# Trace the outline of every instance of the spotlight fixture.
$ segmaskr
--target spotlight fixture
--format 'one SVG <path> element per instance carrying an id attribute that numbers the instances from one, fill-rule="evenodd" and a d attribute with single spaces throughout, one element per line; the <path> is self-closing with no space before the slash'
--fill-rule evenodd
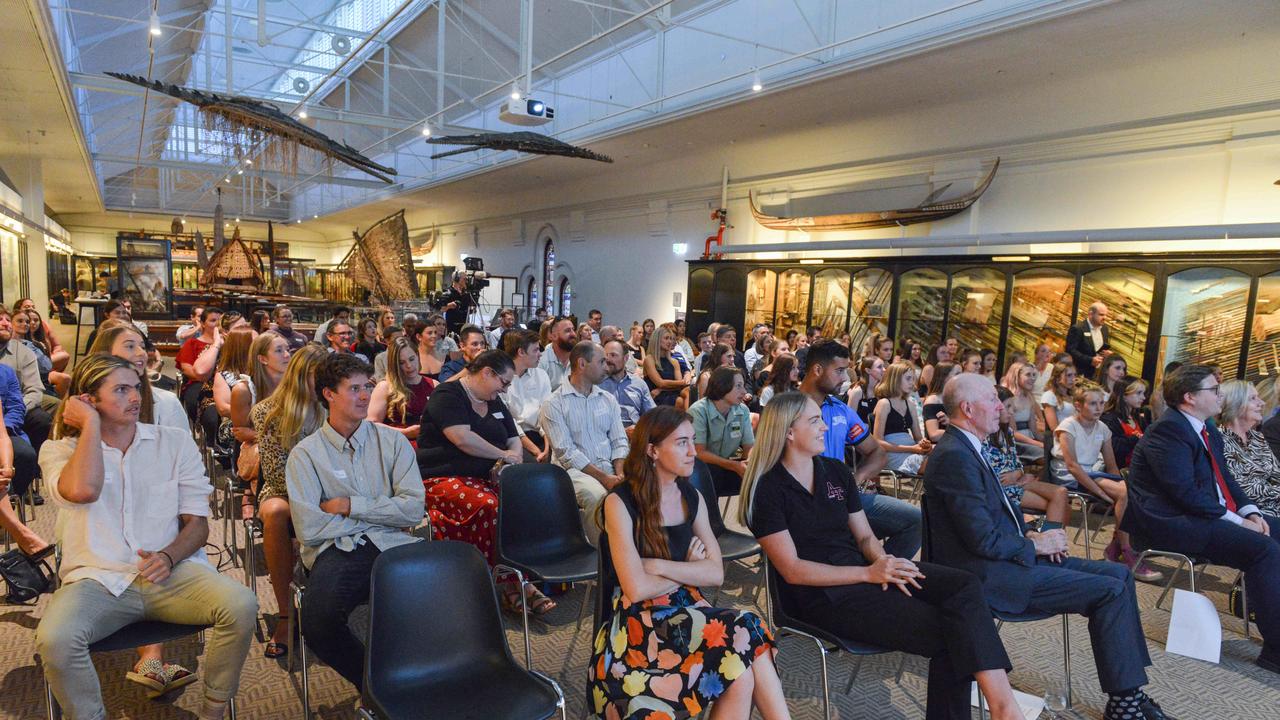
<path id="1" fill-rule="evenodd" d="M 753 77 L 753 83 L 751 88 L 753 92 L 758 92 L 762 91 L 763 87 L 761 80 L 758 73 Z"/>
<path id="2" fill-rule="evenodd" d="M 228 184 L 230 184 L 231 181 L 229 175 L 228 177 L 224 177 L 224 182 Z"/>
<path id="3" fill-rule="evenodd" d="M 308 116 L 305 105 L 301 107 L 298 115 L 299 119 L 307 119 Z"/>
<path id="4" fill-rule="evenodd" d="M 297 224 L 301 224 L 303 222 L 301 218 L 298 218 L 296 221 Z"/>
<path id="5" fill-rule="evenodd" d="M 522 96 L 519 85 L 518 83 L 513 83 L 510 96 L 512 100 L 520 100 Z"/>
<path id="6" fill-rule="evenodd" d="M 431 131 L 429 123 L 424 123 L 421 130 L 421 134 L 425 137 L 429 137 L 431 135 Z"/>
<path id="7" fill-rule="evenodd" d="M 318 214 L 313 214 L 313 219 L 318 219 Z"/>
<path id="8" fill-rule="evenodd" d="M 159 37 L 162 33 L 161 27 L 158 15 L 155 9 L 153 9 L 150 15 L 149 30 L 150 35 Z"/>
<path id="9" fill-rule="evenodd" d="M 251 159 L 246 158 L 245 161 L 245 165 L 250 166 L 253 164 Z"/>
<path id="10" fill-rule="evenodd" d="M 235 224 L 240 224 L 241 221 L 239 217 L 236 217 L 234 220 Z"/>
<path id="11" fill-rule="evenodd" d="M 242 168 L 237 170 L 237 175 L 243 175 L 244 171 Z"/>

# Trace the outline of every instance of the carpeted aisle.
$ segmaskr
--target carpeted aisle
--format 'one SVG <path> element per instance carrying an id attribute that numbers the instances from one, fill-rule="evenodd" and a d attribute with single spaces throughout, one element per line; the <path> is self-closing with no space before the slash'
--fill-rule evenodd
<path id="1" fill-rule="evenodd" d="M 1216 665 L 1163 653 L 1169 613 L 1153 609 L 1159 588 L 1139 584 L 1144 626 L 1153 658 L 1151 694 L 1178 720 L 1273 720 L 1280 715 L 1280 679 L 1252 665 L 1260 644 L 1240 634 L 1240 623 L 1224 617 L 1223 662 Z M 831 660 L 833 699 L 839 718 L 922 718 L 927 661 L 909 656 L 901 687 L 893 682 L 901 658 L 900 654 L 866 658 L 852 693 L 843 695 L 852 665 L 839 655 Z M 579 609 L 589 586 L 580 586 L 558 599 L 560 606 L 545 619 L 530 623 L 536 668 L 554 677 L 564 688 L 570 718 L 584 718 L 585 669 L 590 653 L 589 620 L 575 633 Z M 43 682 L 33 660 L 33 635 L 48 596 L 34 607 L 0 606 L 0 718 L 45 718 Z M 201 695 L 199 682 L 158 701 L 148 701 L 140 687 L 123 680 L 134 659 L 129 652 L 95 656 L 110 718 L 191 718 Z M 264 659 L 260 642 L 254 645 L 246 664 L 238 700 L 241 718 L 300 718 L 300 673 L 286 673 L 283 662 Z M 1048 680 L 1061 677 L 1060 620 L 1006 626 L 1002 633 L 1016 668 L 1012 676 L 1015 688 L 1034 695 L 1042 694 Z M 821 683 L 817 653 L 809 641 L 789 637 L 781 641 L 779 664 L 793 716 L 798 719 L 821 719 Z M 1071 621 L 1074 678 L 1075 711 L 1066 717 L 1099 718 L 1102 707 L 1084 619 L 1077 617 Z M 312 661 L 311 702 L 317 718 L 354 718 L 354 691 L 331 670 Z M 758 575 L 754 563 L 750 568 L 733 563 L 719 601 L 754 606 Z M 1206 575 L 1202 586 L 1221 609 L 1226 607 L 1226 593 L 1236 573 L 1219 571 Z M 201 650 L 194 636 L 170 646 L 166 656 L 198 670 Z M 257 583 L 264 623 L 276 613 L 268 582 L 262 575 Z M 48 505 L 37 509 L 33 526 L 46 538 L 52 535 L 54 510 Z M 519 618 L 508 618 L 508 639 L 518 661 L 523 657 Z M 221 545 L 223 524 L 214 521 L 211 541 Z M 225 571 L 242 580 L 244 569 L 227 567 Z M 423 608 L 424 613 L 448 612 L 440 608 Z"/>

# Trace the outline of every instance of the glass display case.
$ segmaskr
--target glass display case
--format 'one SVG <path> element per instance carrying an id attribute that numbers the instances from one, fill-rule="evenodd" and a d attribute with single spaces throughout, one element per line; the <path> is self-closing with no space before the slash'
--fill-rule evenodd
<path id="1" fill-rule="evenodd" d="M 1272 407 L 1280 398 L 1276 397 L 1277 381 L 1280 376 L 1280 273 L 1273 273 L 1259 279 L 1252 323 L 1250 330 L 1245 372 L 1245 378 L 1255 384 L 1264 403 Z"/>
<path id="2" fill-rule="evenodd" d="M 823 337 L 835 338 L 846 330 L 849 316 L 850 276 L 849 271 L 837 269 L 824 269 L 814 276 L 811 325 L 819 328 Z"/>
<path id="3" fill-rule="evenodd" d="M 1014 274 L 1006 346 L 1006 357 L 1014 352 L 1023 352 L 1030 358 L 1039 344 L 1046 342 L 1055 353 L 1063 351 L 1064 339 L 1071 324 L 1076 285 L 1075 274 L 1061 270 L 1048 268 L 1033 268 Z"/>
<path id="4" fill-rule="evenodd" d="M 773 323 L 776 332 L 784 336 L 788 331 L 793 329 L 800 333 L 804 333 L 808 325 L 809 315 L 810 285 L 811 277 L 809 273 L 803 270 L 789 270 L 780 274 L 776 317 Z"/>
<path id="5" fill-rule="evenodd" d="M 898 322 L 895 338 L 900 342 L 909 337 L 929 349 L 941 342 L 943 338 L 944 316 L 947 306 L 946 300 L 948 285 L 948 276 L 940 270 L 929 268 L 918 268 L 903 273 L 899 278 L 899 297 L 897 309 Z"/>
<path id="6" fill-rule="evenodd" d="M 878 268 L 868 268 L 853 274 L 851 305 L 854 319 L 850 326 L 850 347 L 858 351 L 868 338 L 875 333 L 888 334 L 890 312 L 894 282 L 893 274 L 886 270 Z"/>
<path id="7" fill-rule="evenodd" d="M 948 337 L 955 336 L 963 348 L 999 350 L 999 345 L 1004 309 L 1006 289 L 1005 273 L 989 268 L 972 268 L 952 274 L 950 296 Z"/>
<path id="8" fill-rule="evenodd" d="M 1162 368 L 1169 362 L 1176 360 L 1184 363 L 1213 364 L 1229 370 L 1233 374 L 1239 360 L 1251 279 L 1242 273 L 1221 268 L 1207 267 L 1185 270 L 1168 276 L 1157 366 Z"/>
<path id="9" fill-rule="evenodd" d="M 738 329 L 741 336 L 745 336 L 757 323 L 773 324 L 775 312 L 775 303 L 777 284 L 777 273 L 771 270 L 759 269 L 747 274 L 746 305 L 746 311 L 743 327 Z M 733 323 L 733 319 L 725 319 L 720 321 Z"/>
<path id="10" fill-rule="evenodd" d="M 1122 356 L 1130 368 L 1143 368 L 1150 324 L 1155 277 L 1151 273 L 1131 267 L 1109 267 L 1086 273 L 1082 278 L 1077 316 L 1083 319 L 1089 306 L 1098 301 L 1105 303 L 1109 311 L 1109 344 L 1112 350 Z"/>

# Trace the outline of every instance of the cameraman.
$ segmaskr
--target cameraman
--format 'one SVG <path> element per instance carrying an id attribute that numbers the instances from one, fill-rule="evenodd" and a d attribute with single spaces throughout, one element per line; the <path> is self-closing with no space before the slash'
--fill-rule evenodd
<path id="1" fill-rule="evenodd" d="M 464 271 L 456 271 L 453 276 L 453 283 L 441 299 L 436 307 L 443 310 L 448 333 L 457 334 L 466 323 L 472 307 L 476 304 L 476 300 L 468 288 L 468 277 Z"/>

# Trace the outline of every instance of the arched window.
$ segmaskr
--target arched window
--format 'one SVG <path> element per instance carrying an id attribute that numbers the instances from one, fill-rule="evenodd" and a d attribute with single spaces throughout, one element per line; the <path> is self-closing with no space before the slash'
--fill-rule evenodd
<path id="1" fill-rule="evenodd" d="M 534 276 L 530 275 L 527 280 L 526 309 L 526 317 L 532 319 L 534 316 L 535 310 L 538 306 L 537 300 L 538 296 L 537 285 Z"/>
<path id="2" fill-rule="evenodd" d="M 560 310 L 559 314 L 563 316 L 568 316 L 572 314 L 571 309 L 571 286 L 568 277 L 562 277 L 560 283 Z"/>
<path id="3" fill-rule="evenodd" d="M 543 290 L 543 306 L 549 314 L 555 314 L 555 294 L 554 275 L 556 260 L 555 250 L 553 241 L 548 237 L 544 247 L 544 260 L 542 284 Z"/>

